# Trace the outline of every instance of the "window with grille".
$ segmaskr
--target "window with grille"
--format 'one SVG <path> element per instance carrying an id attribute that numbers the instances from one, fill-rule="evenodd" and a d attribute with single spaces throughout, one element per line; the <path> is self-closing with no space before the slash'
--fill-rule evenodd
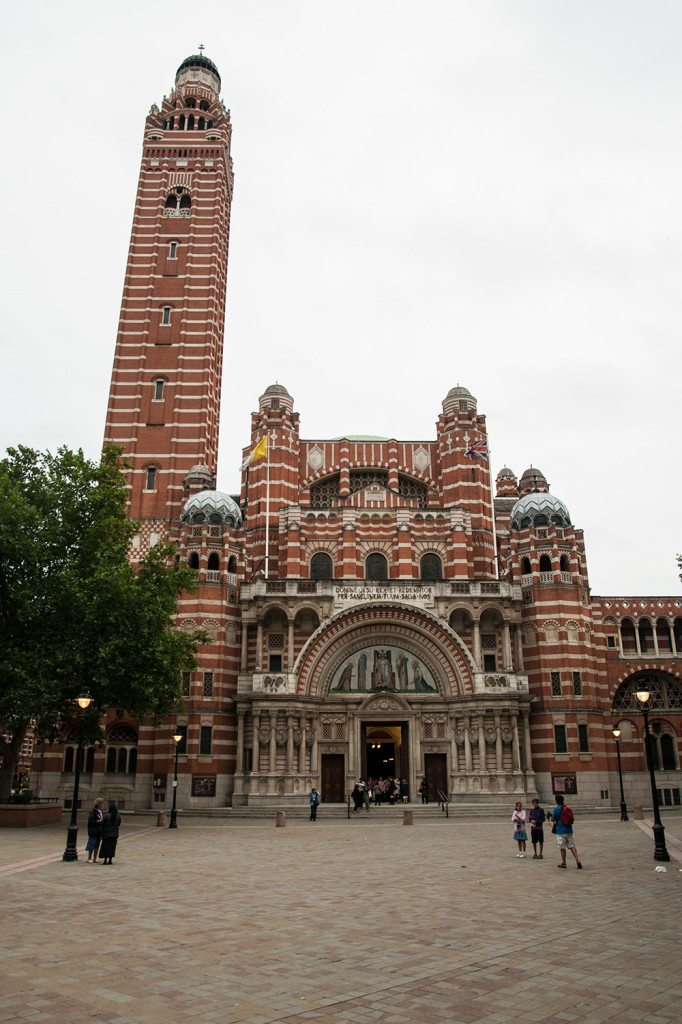
<path id="1" fill-rule="evenodd" d="M 579 752 L 584 753 L 589 752 L 589 741 L 588 728 L 587 724 L 579 724 L 578 727 Z"/>
<path id="2" fill-rule="evenodd" d="M 388 483 L 388 472 L 379 470 L 360 470 L 350 472 L 350 490 L 351 494 L 370 486 L 378 486 L 387 487 Z"/>
<path id="3" fill-rule="evenodd" d="M 203 696 L 208 697 L 213 696 L 213 671 L 205 671 L 203 679 Z"/>
<path id="4" fill-rule="evenodd" d="M 311 498 L 311 507 L 315 508 L 326 509 L 331 508 L 333 503 L 339 497 L 340 481 L 339 475 L 335 474 L 317 482 L 312 485 L 310 490 Z"/>
<path id="5" fill-rule="evenodd" d="M 559 672 L 551 672 L 551 690 L 552 696 L 561 696 L 562 691 L 561 688 L 561 681 Z"/>
<path id="6" fill-rule="evenodd" d="M 268 646 L 270 650 L 283 650 L 284 646 L 284 633 L 270 633 L 268 636 Z"/>
<path id="7" fill-rule="evenodd" d="M 481 635 L 481 645 L 483 649 L 489 649 L 496 650 L 497 646 L 497 637 L 495 633 L 491 634 L 487 633 Z"/>
<path id="8" fill-rule="evenodd" d="M 318 552 L 311 558 L 310 571 L 311 579 L 317 581 L 331 580 L 333 577 L 333 564 L 331 556 L 326 552 Z"/>
<path id="9" fill-rule="evenodd" d="M 442 565 L 440 557 L 435 554 L 429 553 L 422 557 L 420 563 L 420 576 L 423 581 L 428 582 L 437 582 L 442 580 Z"/>
<path id="10" fill-rule="evenodd" d="M 190 672 L 182 672 L 182 696 L 189 696 L 190 692 L 191 674 Z"/>
<path id="11" fill-rule="evenodd" d="M 575 696 L 582 696 L 582 684 L 581 673 L 577 671 L 572 672 L 573 692 Z"/>
<path id="12" fill-rule="evenodd" d="M 649 690 L 650 696 L 646 706 L 651 709 L 677 711 L 682 711 L 682 686 L 674 679 L 661 673 L 647 673 L 635 677 L 621 684 L 614 697 L 613 706 L 614 711 L 641 710 L 641 705 L 635 696 L 636 690 Z"/>
<path id="13" fill-rule="evenodd" d="M 202 755 L 210 755 L 212 752 L 212 727 L 203 725 L 200 728 L 200 744 L 199 753 Z"/>
<path id="14" fill-rule="evenodd" d="M 325 740 L 330 740 L 332 737 L 332 724 L 329 722 L 324 722 L 322 725 L 322 738 Z"/>
<path id="15" fill-rule="evenodd" d="M 386 557 L 382 554 L 376 552 L 369 555 L 366 561 L 365 568 L 365 576 L 367 580 L 379 582 L 388 580 L 388 566 Z"/>
<path id="16" fill-rule="evenodd" d="M 423 484 L 410 478 L 401 475 L 399 478 L 399 493 L 401 497 L 412 500 L 416 500 L 419 508 L 426 508 L 428 501 L 428 488 Z"/>
<path id="17" fill-rule="evenodd" d="M 568 753 L 566 726 L 563 724 L 555 724 L 554 729 L 555 753 Z"/>

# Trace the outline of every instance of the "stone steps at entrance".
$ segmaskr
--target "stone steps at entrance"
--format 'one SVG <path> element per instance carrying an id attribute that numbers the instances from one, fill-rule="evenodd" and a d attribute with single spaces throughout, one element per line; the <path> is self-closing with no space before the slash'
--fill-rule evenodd
<path id="1" fill-rule="evenodd" d="M 230 808 L 184 809 L 179 813 L 186 817 L 220 817 L 228 819 L 261 820 L 274 819 L 278 809 L 285 810 L 288 820 L 306 819 L 310 816 L 308 804 L 289 805 L 280 803 L 267 806 L 246 806 Z M 402 820 L 403 810 L 407 808 L 413 810 L 414 820 L 433 821 L 445 819 L 446 815 L 435 802 L 427 805 L 417 804 L 371 807 L 369 812 L 361 811 L 356 814 L 351 810 L 351 820 L 388 821 Z M 463 821 L 473 818 L 501 820 L 505 822 L 510 821 L 514 800 L 501 803 L 448 803 L 448 818 Z M 342 820 L 347 818 L 347 807 L 346 803 L 328 804 L 322 803 L 318 812 L 320 819 L 335 819 Z M 619 812 L 612 807 L 598 808 L 581 808 L 575 812 L 582 816 L 598 814 L 612 815 Z"/>

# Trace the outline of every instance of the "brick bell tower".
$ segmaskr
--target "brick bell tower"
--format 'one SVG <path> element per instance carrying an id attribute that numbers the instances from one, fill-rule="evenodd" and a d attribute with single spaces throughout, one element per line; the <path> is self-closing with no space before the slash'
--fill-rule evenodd
<path id="1" fill-rule="evenodd" d="M 230 116 L 220 98 L 221 79 L 217 67 L 205 55 L 192 55 L 182 62 L 176 74 L 174 88 L 159 107 L 154 103 L 146 119 L 142 157 L 116 345 L 104 441 L 121 446 L 129 468 L 127 472 L 129 515 L 147 525 L 143 535 L 165 540 L 174 535 L 185 500 L 194 489 L 215 486 L 230 216 L 233 188 Z"/>

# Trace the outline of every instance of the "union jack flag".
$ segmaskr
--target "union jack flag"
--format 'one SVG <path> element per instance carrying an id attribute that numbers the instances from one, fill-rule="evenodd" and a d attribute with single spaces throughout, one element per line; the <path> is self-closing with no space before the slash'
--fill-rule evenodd
<path id="1" fill-rule="evenodd" d="M 471 442 L 465 451 L 465 456 L 473 460 L 483 459 L 487 458 L 488 450 L 487 440 L 483 438 Z"/>

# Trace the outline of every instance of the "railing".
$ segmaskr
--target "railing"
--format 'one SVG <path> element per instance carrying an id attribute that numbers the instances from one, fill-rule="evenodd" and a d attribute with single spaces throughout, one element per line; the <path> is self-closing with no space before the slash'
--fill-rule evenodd
<path id="1" fill-rule="evenodd" d="M 449 802 L 448 797 L 443 791 L 439 789 L 436 793 L 438 805 L 447 818 L 449 818 Z"/>
<path id="2" fill-rule="evenodd" d="M 164 210 L 163 216 L 170 218 L 186 218 L 190 217 L 191 213 L 191 209 L 183 209 L 181 210 L 169 208 Z"/>
<path id="3" fill-rule="evenodd" d="M 212 583 L 221 583 L 221 575 L 219 570 L 206 570 L 206 581 Z"/>
<path id="4" fill-rule="evenodd" d="M 521 576 L 521 586 L 525 588 L 532 586 L 532 574 L 525 574 Z"/>
<path id="5" fill-rule="evenodd" d="M 565 584 L 571 584 L 573 581 L 572 575 L 570 572 L 566 572 L 562 571 L 560 575 L 561 575 L 561 582 Z"/>
<path id="6" fill-rule="evenodd" d="M 553 572 L 540 572 L 540 582 L 544 584 L 552 584 L 554 581 Z"/>
<path id="7" fill-rule="evenodd" d="M 233 587 L 238 586 L 239 580 L 237 574 L 228 572 L 225 575 L 226 582 L 228 586 Z"/>
<path id="8" fill-rule="evenodd" d="M 242 584 L 242 600 L 248 600 L 267 595 L 283 595 L 294 597 L 300 594 L 315 594 L 319 596 L 330 597 L 341 604 L 345 602 L 356 603 L 375 600 L 420 601 L 433 602 L 439 598 L 447 598 L 454 594 L 476 597 L 494 595 L 504 598 L 520 597 L 518 586 L 505 581 L 470 580 L 429 582 L 414 579 L 375 581 L 356 579 L 314 580 L 290 578 L 262 580 Z M 546 582 L 553 582 L 553 574 L 548 572 Z"/>

